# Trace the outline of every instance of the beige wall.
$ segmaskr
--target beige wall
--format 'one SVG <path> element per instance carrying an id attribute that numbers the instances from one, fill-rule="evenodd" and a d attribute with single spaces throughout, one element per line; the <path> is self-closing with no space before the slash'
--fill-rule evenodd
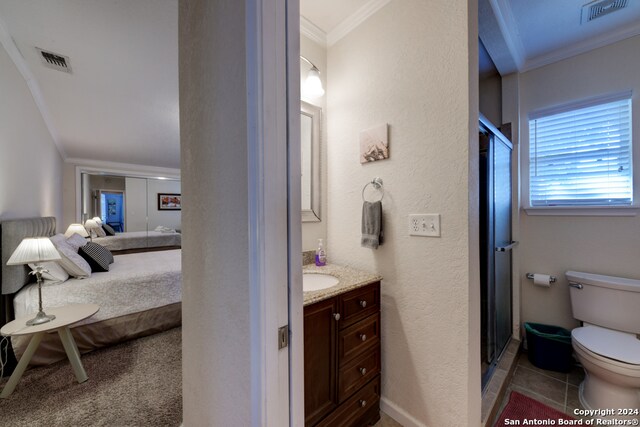
<path id="1" fill-rule="evenodd" d="M 493 124 L 498 128 L 503 124 L 502 115 L 502 79 L 499 74 L 495 74 L 480 79 L 479 84 L 479 111 Z"/>
<path id="2" fill-rule="evenodd" d="M 252 366 L 252 333 L 250 325 L 249 253 L 247 113 L 246 90 L 246 2 L 192 0 L 179 2 L 181 170 L 185 171 L 182 182 L 184 235 L 182 241 L 183 255 L 183 409 L 185 426 L 252 426 L 252 381 L 259 373 L 257 366 Z M 201 229 L 201 224 L 207 224 L 205 238 L 187 231 Z"/>
<path id="3" fill-rule="evenodd" d="M 78 210 L 76 204 L 76 165 L 65 162 L 63 165 L 63 184 L 62 189 L 63 211 L 63 222 L 66 228 L 70 223 L 76 223 L 82 219 L 78 217 Z"/>
<path id="4" fill-rule="evenodd" d="M 522 302 L 522 320 L 553 324 L 572 328 L 578 324 L 572 317 L 568 290 L 564 271 L 573 270 L 640 279 L 640 216 L 622 217 L 530 216 L 523 211 L 520 218 L 521 224 L 520 267 Z M 633 135 L 640 135 L 640 79 L 637 74 L 640 67 L 640 37 L 636 36 L 609 46 L 521 74 L 519 87 L 522 149 L 523 157 L 527 155 L 528 137 L 528 113 L 534 110 L 590 97 L 629 90 L 633 90 Z M 558 276 L 558 282 L 549 289 L 537 287 L 523 277 L 526 272 L 546 273 Z M 635 193 L 636 204 L 640 194 L 640 143 L 634 145 Z M 527 174 L 527 170 L 523 168 L 522 173 Z"/>
<path id="5" fill-rule="evenodd" d="M 303 100 L 317 106 L 322 108 L 321 154 L 321 181 L 320 185 L 321 191 L 321 203 L 320 222 L 302 222 L 302 245 L 303 251 L 315 250 L 317 247 L 318 238 L 323 238 L 326 244 L 327 232 L 327 189 L 326 185 L 327 167 L 326 151 L 327 141 L 327 107 L 326 102 L 327 96 L 326 93 L 324 97 L 312 99 L 303 98 Z M 328 71 L 327 66 L 327 52 L 325 47 L 321 46 L 303 35 L 301 35 L 300 42 L 300 54 L 308 59 L 316 65 L 320 70 L 320 75 L 326 92 Z M 301 77 L 303 82 L 306 77 L 306 72 L 310 68 L 306 62 L 301 60 Z"/>
<path id="6" fill-rule="evenodd" d="M 0 92 L 2 100 L 0 104 L 0 219 L 22 218 L 40 216 L 56 216 L 59 230 L 64 231 L 60 223 L 62 219 L 62 159 L 36 105 L 25 81 L 4 49 L 0 44 Z"/>
<path id="7" fill-rule="evenodd" d="M 328 123 L 328 251 L 331 261 L 382 274 L 382 378 L 383 408 L 405 426 L 479 426 L 480 408 L 478 242 L 477 124 L 478 110 L 477 30 L 476 1 L 426 2 L 416 0 L 394 0 L 328 49 L 329 76 L 327 89 Z M 364 185 L 377 175 L 384 180 L 385 243 L 377 251 L 360 247 L 361 192 Z M 358 132 L 381 123 L 389 123 L 390 159 L 366 165 L 359 164 Z M 412 213 L 441 213 L 442 238 L 409 237 L 407 216 Z"/>

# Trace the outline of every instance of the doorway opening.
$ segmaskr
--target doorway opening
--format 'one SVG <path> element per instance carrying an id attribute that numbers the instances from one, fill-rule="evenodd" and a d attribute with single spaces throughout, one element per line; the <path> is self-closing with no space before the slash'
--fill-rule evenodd
<path id="1" fill-rule="evenodd" d="M 124 191 L 108 191 L 100 190 L 100 216 L 103 222 L 110 226 L 117 232 L 123 232 L 125 228 L 124 201 Z"/>

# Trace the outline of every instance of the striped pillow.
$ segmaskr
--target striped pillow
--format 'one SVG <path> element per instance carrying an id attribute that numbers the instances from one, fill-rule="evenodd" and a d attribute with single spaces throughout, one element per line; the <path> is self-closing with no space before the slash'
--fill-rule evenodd
<path id="1" fill-rule="evenodd" d="M 109 271 L 109 266 L 110 262 L 113 258 L 111 252 L 106 248 L 96 243 L 88 242 L 85 246 L 80 248 L 78 253 L 88 262 L 91 267 L 92 272 L 102 272 Z"/>

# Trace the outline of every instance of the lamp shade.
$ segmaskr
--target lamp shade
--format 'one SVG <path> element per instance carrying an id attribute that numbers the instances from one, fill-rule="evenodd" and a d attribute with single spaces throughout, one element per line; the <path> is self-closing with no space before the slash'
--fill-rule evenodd
<path id="1" fill-rule="evenodd" d="M 85 222 L 84 227 L 89 231 L 93 229 L 100 228 L 100 226 L 95 220 L 91 219 L 90 219 Z"/>
<path id="2" fill-rule="evenodd" d="M 102 224 L 102 220 L 101 218 L 96 216 L 97 217 L 93 217 L 92 220 L 95 221 L 100 227 Z"/>
<path id="3" fill-rule="evenodd" d="M 314 66 L 308 73 L 305 82 L 304 86 L 304 90 L 305 94 L 311 97 L 319 97 L 323 96 L 325 92 L 323 88 L 322 83 L 320 76 L 319 70 Z"/>
<path id="4" fill-rule="evenodd" d="M 34 238 L 26 238 L 22 240 L 9 259 L 6 265 L 16 265 L 42 262 L 49 261 L 59 260 L 62 258 L 48 237 L 36 237 Z"/>
<path id="5" fill-rule="evenodd" d="M 88 237 L 89 235 L 83 225 L 75 223 L 76 224 L 71 224 L 68 228 L 65 233 L 65 236 L 68 237 L 72 236 L 74 234 L 78 234 L 83 237 Z"/>

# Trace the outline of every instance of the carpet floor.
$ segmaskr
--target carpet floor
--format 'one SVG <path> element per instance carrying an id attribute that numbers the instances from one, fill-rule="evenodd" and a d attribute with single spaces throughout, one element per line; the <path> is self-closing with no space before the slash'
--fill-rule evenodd
<path id="1" fill-rule="evenodd" d="M 181 328 L 175 328 L 168 331 L 91 352 L 82 356 L 81 360 L 90 380 L 79 385 L 67 360 L 48 366 L 27 370 L 12 395 L 5 399 L 0 399 L 0 426 L 22 427 L 57 426 L 71 427 L 100 426 L 123 427 L 166 426 L 180 426 L 182 418 L 181 337 Z M 3 378 L 0 386 L 4 386 L 8 378 Z"/>

